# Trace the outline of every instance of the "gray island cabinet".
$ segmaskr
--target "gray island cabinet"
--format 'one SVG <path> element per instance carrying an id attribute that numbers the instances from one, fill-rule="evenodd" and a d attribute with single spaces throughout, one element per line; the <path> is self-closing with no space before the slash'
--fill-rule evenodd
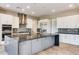
<path id="1" fill-rule="evenodd" d="M 30 40 L 28 41 L 24 41 L 20 43 L 19 44 L 19 55 L 30 55 L 31 53 L 31 48 L 32 50 L 31 45 L 31 41 Z"/>
<path id="2" fill-rule="evenodd" d="M 9 55 L 17 55 L 18 53 L 18 40 L 14 39 L 16 38 L 10 38 L 12 37 L 5 36 L 5 42 L 6 46 L 5 44 L 5 50 L 8 54 Z"/>
<path id="3" fill-rule="evenodd" d="M 42 47 L 41 43 L 41 39 L 34 39 L 36 40 L 32 40 L 32 54 L 36 53 L 43 50 L 42 49 L 41 45 Z"/>
<path id="4" fill-rule="evenodd" d="M 28 39 L 28 40 L 19 41 L 19 40 L 13 38 L 14 40 L 13 43 L 12 42 L 6 45 L 6 47 L 8 54 L 11 54 L 11 55 L 16 55 L 16 52 L 18 55 L 32 55 L 32 54 L 35 54 L 37 53 L 44 50 L 43 50 L 54 46 L 54 43 L 55 43 L 55 35 L 42 36 L 43 37 L 33 38 L 33 39 Z M 13 39 L 11 37 L 6 37 L 7 40 L 5 40 L 7 42 Z M 16 46 L 12 48 L 12 46 Z M 11 52 L 12 50 L 13 52 Z M 12 44 L 11 43 L 12 43 Z M 11 48 L 10 47 L 11 47 Z M 18 51 L 17 51 L 18 50 Z"/>

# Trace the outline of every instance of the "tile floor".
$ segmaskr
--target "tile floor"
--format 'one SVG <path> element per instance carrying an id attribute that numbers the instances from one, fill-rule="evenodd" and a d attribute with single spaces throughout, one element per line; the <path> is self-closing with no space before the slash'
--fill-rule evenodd
<path id="1" fill-rule="evenodd" d="M 40 52 L 35 55 L 79 55 L 79 46 L 75 45 L 68 44 L 64 43 L 60 43 L 60 46 L 59 47 L 55 46 L 46 50 Z"/>

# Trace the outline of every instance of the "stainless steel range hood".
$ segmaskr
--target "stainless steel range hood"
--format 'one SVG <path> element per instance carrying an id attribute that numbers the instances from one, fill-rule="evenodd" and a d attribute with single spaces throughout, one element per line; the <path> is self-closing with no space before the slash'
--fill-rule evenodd
<path id="1" fill-rule="evenodd" d="M 19 28 L 23 27 L 21 28 L 26 27 L 27 21 L 26 23 L 27 17 L 27 15 L 25 14 L 18 13 L 19 19 L 19 25 L 20 27 Z"/>

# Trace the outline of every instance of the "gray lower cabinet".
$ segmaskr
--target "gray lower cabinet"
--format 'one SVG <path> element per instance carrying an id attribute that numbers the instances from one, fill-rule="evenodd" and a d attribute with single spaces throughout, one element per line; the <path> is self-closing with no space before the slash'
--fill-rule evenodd
<path id="1" fill-rule="evenodd" d="M 52 47 L 54 44 L 54 37 L 47 37 L 48 45 L 48 47 Z"/>
<path id="2" fill-rule="evenodd" d="M 10 38 L 6 36 L 5 39 L 5 44 L 6 42 L 5 49 L 9 56 L 10 55 L 18 55 L 18 40 L 13 39 L 15 38 Z"/>
<path id="3" fill-rule="evenodd" d="M 43 50 L 53 46 L 54 44 L 54 37 L 43 37 L 45 38 L 41 38 L 32 40 L 32 54 L 37 53 Z"/>
<path id="4" fill-rule="evenodd" d="M 42 50 L 46 49 L 47 48 L 52 47 L 54 44 L 54 37 L 44 37 L 46 38 L 41 38 L 41 40 Z"/>
<path id="5" fill-rule="evenodd" d="M 41 39 L 35 39 L 33 40 L 32 41 L 32 54 L 40 52 L 42 50 L 41 45 Z"/>
<path id="6" fill-rule="evenodd" d="M 30 41 L 26 41 L 19 43 L 19 54 L 22 55 L 30 55 L 31 53 L 31 48 L 32 50 L 31 45 L 31 39 Z"/>
<path id="7" fill-rule="evenodd" d="M 46 49 L 47 47 L 48 49 L 48 41 L 46 36 L 45 38 L 41 38 L 41 42 L 42 50 Z"/>

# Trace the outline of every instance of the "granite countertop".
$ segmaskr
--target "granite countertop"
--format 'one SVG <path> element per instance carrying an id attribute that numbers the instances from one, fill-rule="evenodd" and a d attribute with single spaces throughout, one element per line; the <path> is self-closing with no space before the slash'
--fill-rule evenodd
<path id="1" fill-rule="evenodd" d="M 75 35 L 79 35 L 79 33 L 58 33 L 61 34 L 70 34 Z"/>
<path id="2" fill-rule="evenodd" d="M 59 34 L 55 33 L 53 34 L 41 35 L 40 34 L 36 35 L 29 35 L 25 34 L 15 35 L 9 36 L 9 37 L 17 39 L 21 42 L 22 41 L 31 40 L 40 38 L 47 37 L 51 36 L 52 37 Z"/>

